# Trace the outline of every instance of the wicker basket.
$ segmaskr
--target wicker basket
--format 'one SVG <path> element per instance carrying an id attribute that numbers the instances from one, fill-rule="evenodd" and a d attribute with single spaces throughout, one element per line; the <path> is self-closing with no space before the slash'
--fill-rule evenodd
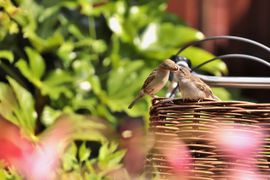
<path id="1" fill-rule="evenodd" d="M 254 155 L 256 169 L 259 171 L 263 179 L 270 179 L 270 103 L 261 104 L 239 101 L 217 102 L 208 100 L 199 102 L 184 101 L 181 99 L 175 99 L 157 98 L 152 100 L 152 107 L 150 111 L 150 131 L 155 134 L 156 140 L 154 147 L 148 154 L 146 164 L 146 170 L 149 176 L 152 177 L 158 174 L 161 179 L 169 179 L 175 174 L 164 156 L 160 151 L 161 148 L 170 148 L 169 144 L 178 141 L 184 142 L 192 156 L 192 169 L 188 170 L 193 174 L 188 179 L 214 180 L 219 179 L 230 179 L 230 174 L 227 172 L 232 172 L 232 168 L 237 165 L 240 166 L 248 166 L 249 163 L 243 162 L 237 160 L 233 161 L 228 161 L 227 157 L 217 147 L 212 135 L 214 129 L 218 128 L 220 124 L 233 126 L 235 128 L 242 127 L 255 135 L 259 132 L 264 132 L 264 142 L 259 152 Z"/>

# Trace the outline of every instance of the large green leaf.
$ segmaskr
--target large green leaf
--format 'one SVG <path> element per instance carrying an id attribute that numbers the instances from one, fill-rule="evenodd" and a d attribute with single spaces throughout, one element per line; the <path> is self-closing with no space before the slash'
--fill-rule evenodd
<path id="1" fill-rule="evenodd" d="M 162 23 L 158 32 L 159 36 L 159 43 L 166 47 L 178 47 L 182 46 L 187 43 L 195 40 L 199 40 L 204 38 L 204 35 L 199 31 L 193 28 L 187 26 L 181 25 L 175 25 L 171 23 Z"/>
<path id="2" fill-rule="evenodd" d="M 4 83 L 0 83 L 0 114 L 6 119 L 12 122 L 13 124 L 20 125 L 21 123 L 20 124 L 21 117 L 19 113 L 19 107 L 17 102 L 16 97 L 13 91 L 9 85 Z"/>
<path id="3" fill-rule="evenodd" d="M 172 48 L 179 47 L 189 42 L 196 40 L 202 39 L 204 36 L 201 32 L 192 28 L 186 26 L 180 25 L 174 25 L 170 23 L 162 23 L 162 24 L 152 22 L 154 23 L 149 24 L 137 42 L 138 49 L 143 50 L 154 50 L 159 51 L 163 49 L 167 49 Z"/>
<path id="4" fill-rule="evenodd" d="M 179 55 L 181 55 L 185 56 L 191 60 L 194 67 L 202 63 L 215 57 L 214 55 L 205 50 L 198 48 L 194 47 L 190 47 L 184 51 Z M 215 75 L 227 74 L 228 72 L 226 65 L 223 61 L 219 60 L 217 60 L 203 66 L 203 67 L 200 69 Z"/>
<path id="5" fill-rule="evenodd" d="M 144 64 L 143 61 L 136 61 L 132 62 L 124 62 L 123 65 L 116 69 L 110 72 L 109 78 L 107 84 L 108 90 L 108 94 L 110 97 L 115 96 L 119 97 L 123 93 L 132 93 L 132 91 L 130 91 L 130 88 L 135 88 L 136 90 L 136 84 L 141 84 L 138 80 L 136 71 L 143 67 Z"/>
<path id="6" fill-rule="evenodd" d="M 10 78 L 8 78 L 9 84 L 10 82 L 11 87 L 14 92 L 15 93 L 19 108 L 20 108 L 20 114 L 23 119 L 22 120 L 23 125 L 33 134 L 35 129 L 37 114 L 34 107 L 35 103 L 35 102 L 31 94 L 25 89 L 17 83 L 14 79 Z"/>
<path id="7" fill-rule="evenodd" d="M 34 101 L 32 95 L 25 89 L 21 86 L 13 79 L 8 77 L 8 80 L 10 84 L 10 87 L 8 84 L 0 83 L 0 113 L 3 117 L 11 122 L 16 125 L 20 126 L 28 135 L 33 136 L 34 134 L 36 118 L 36 112 L 34 108 Z"/>

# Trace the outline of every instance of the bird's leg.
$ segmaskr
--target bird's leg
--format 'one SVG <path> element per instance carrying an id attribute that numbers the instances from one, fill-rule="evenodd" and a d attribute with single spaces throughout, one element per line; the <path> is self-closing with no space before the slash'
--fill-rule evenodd
<path id="1" fill-rule="evenodd" d="M 160 98 L 156 95 L 150 94 L 151 99 L 152 97 L 152 103 L 155 104 L 157 102 L 159 101 L 155 99 L 158 98 Z"/>
<path id="2" fill-rule="evenodd" d="M 173 104 L 174 103 L 173 100 L 175 98 L 171 97 L 172 98 L 166 98 L 160 101 L 163 103 L 164 103 L 168 102 Z"/>

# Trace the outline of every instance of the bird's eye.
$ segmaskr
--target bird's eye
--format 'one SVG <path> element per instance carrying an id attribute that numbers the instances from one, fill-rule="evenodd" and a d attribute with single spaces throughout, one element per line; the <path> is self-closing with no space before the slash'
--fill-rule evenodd
<path id="1" fill-rule="evenodd" d="M 183 74 L 184 72 L 183 68 L 180 68 L 180 70 Z"/>

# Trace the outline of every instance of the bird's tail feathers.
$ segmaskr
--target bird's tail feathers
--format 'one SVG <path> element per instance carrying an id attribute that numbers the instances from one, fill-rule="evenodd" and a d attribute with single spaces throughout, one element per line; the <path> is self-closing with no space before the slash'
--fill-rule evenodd
<path id="1" fill-rule="evenodd" d="M 130 109 L 144 96 L 141 92 L 130 104 L 128 107 Z"/>
<path id="2" fill-rule="evenodd" d="M 213 99 L 217 101 L 221 101 L 220 98 L 215 95 L 213 95 Z"/>

